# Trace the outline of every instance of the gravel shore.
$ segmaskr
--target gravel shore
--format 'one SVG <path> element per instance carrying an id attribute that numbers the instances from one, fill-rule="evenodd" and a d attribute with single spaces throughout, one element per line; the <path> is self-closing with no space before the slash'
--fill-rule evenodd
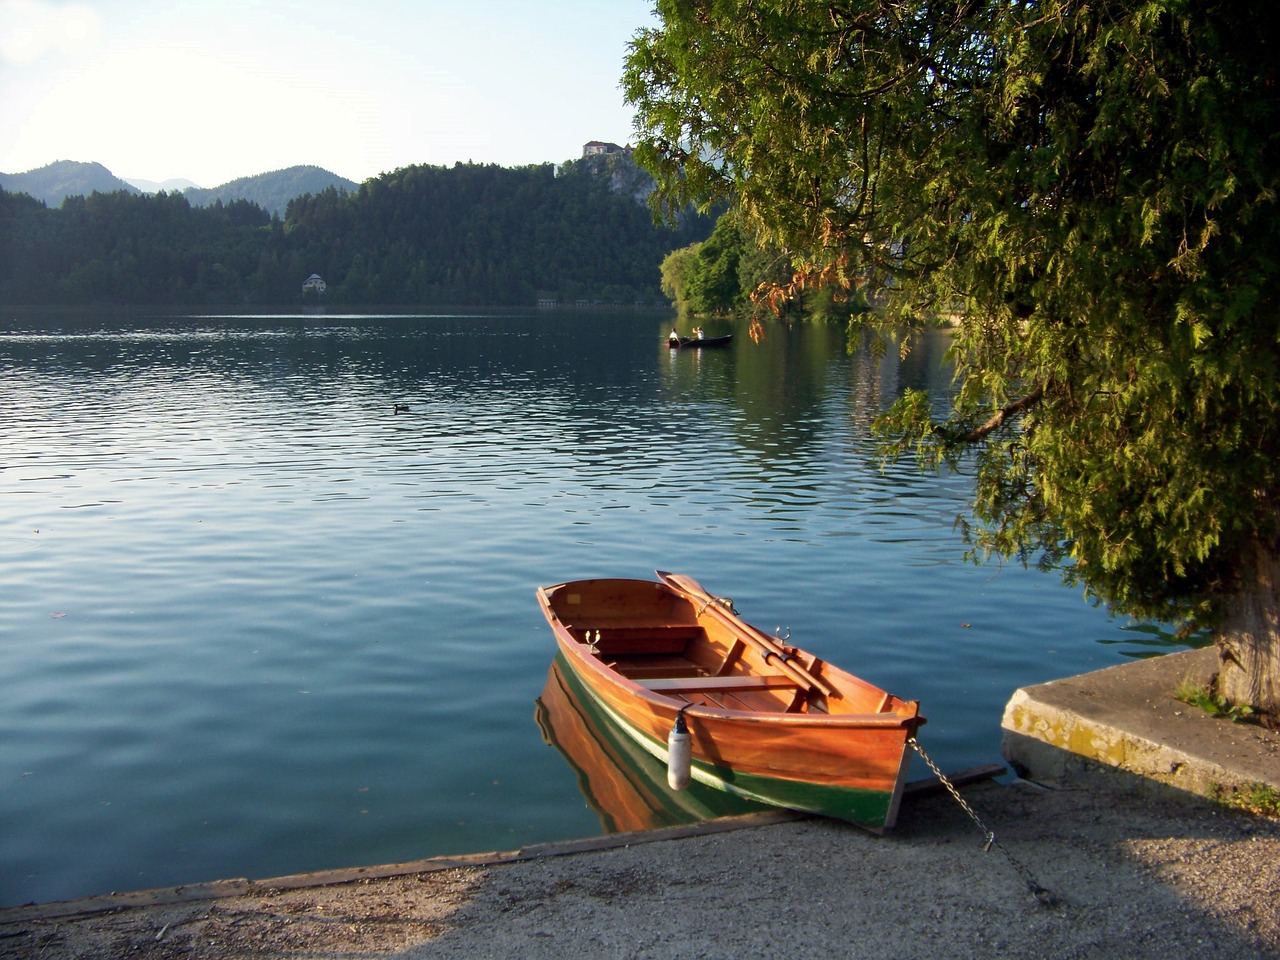
<path id="1" fill-rule="evenodd" d="M 982 833 L 949 796 L 912 799 L 891 835 L 879 838 L 831 820 L 803 819 L 650 843 L 633 834 L 625 846 L 519 862 L 439 870 L 389 878 L 277 891 L 260 886 L 240 896 L 77 916 L 30 916 L 0 921 L 0 957 L 27 960 L 155 958 L 488 958 L 709 958 L 849 957 L 856 958 L 1125 958 L 1163 960 L 1180 957 L 1280 958 L 1280 824 L 1193 799 L 1146 798 L 1075 787 L 1048 789 L 1020 782 L 972 787 L 963 794 L 997 835 L 997 846 L 984 853 Z M 1047 890 L 1053 902 L 1046 906 L 1030 894 L 1029 879 Z"/>

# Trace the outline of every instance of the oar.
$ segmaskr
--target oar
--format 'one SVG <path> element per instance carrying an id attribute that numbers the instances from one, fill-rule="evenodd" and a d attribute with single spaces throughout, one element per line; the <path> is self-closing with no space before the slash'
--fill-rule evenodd
<path id="1" fill-rule="evenodd" d="M 711 594 L 693 578 L 658 570 L 657 574 L 662 581 L 691 597 L 695 597 L 708 601 L 704 609 L 713 608 L 717 614 L 732 621 L 735 626 L 740 628 L 746 639 L 762 651 L 767 663 L 769 656 L 776 656 L 783 670 L 798 682 L 815 688 L 829 696 L 835 695 L 835 689 L 802 666 L 793 662 L 774 639 L 734 616 Z"/>

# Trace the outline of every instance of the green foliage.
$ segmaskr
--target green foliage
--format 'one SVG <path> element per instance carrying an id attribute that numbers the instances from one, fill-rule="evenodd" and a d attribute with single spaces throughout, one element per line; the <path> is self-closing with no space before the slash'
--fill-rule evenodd
<path id="1" fill-rule="evenodd" d="M 557 172 L 550 164 L 519 168 L 473 165 L 407 167 L 366 182 L 353 194 L 332 187 L 293 199 L 282 222 L 245 199 L 195 208 L 180 193 L 137 196 L 122 192 L 69 198 L 55 211 L 24 197 L 0 192 L 0 303 L 284 304 L 301 302 L 301 282 L 315 271 L 329 284 L 324 299 L 335 304 L 392 305 L 449 304 L 530 305 L 544 295 L 564 300 L 653 301 L 659 299 L 659 264 L 670 249 L 707 237 L 711 219 L 687 215 L 672 226 L 657 225 L 635 194 L 643 175 L 633 167 L 569 162 Z"/>
<path id="2" fill-rule="evenodd" d="M 793 274 L 790 257 L 775 247 L 751 235 L 743 225 L 738 211 L 730 209 L 719 216 L 709 239 L 672 252 L 663 263 L 663 291 L 673 302 L 681 314 L 718 315 L 748 312 L 758 307 L 757 293 L 789 283 Z M 854 310 L 866 307 L 860 297 L 850 298 L 837 291 L 813 290 L 802 296 L 795 296 L 787 305 L 788 311 L 822 317 L 846 317 Z"/>
<path id="3" fill-rule="evenodd" d="M 1239 615 L 1238 597 L 1252 589 L 1256 568 L 1280 555 L 1276 500 L 1280 492 L 1279 286 L 1280 88 L 1262 0 L 1012 3 L 983 0 L 958 6 L 864 0 L 839 5 L 813 0 L 660 0 L 661 27 L 637 34 L 626 65 L 625 88 L 638 113 L 639 155 L 658 180 L 660 200 L 673 207 L 732 199 L 745 228 L 802 261 L 814 283 L 863 289 L 887 299 L 886 323 L 964 309 L 952 352 L 959 373 L 948 418 L 909 394 L 884 425 L 900 449 L 917 449 L 931 464 L 977 453 L 978 484 L 970 531 L 976 549 L 1051 565 L 1120 612 L 1222 625 Z"/>
<path id="4" fill-rule="evenodd" d="M 1253 782 L 1235 787 L 1227 787 L 1216 784 L 1210 794 L 1210 798 L 1231 807 L 1259 815 L 1275 818 L 1280 817 L 1280 791 L 1265 783 Z"/>
<path id="5" fill-rule="evenodd" d="M 670 252 L 663 260 L 660 268 L 662 292 L 672 301 L 681 316 L 687 315 L 689 308 L 689 287 L 693 273 L 698 267 L 698 253 L 702 243 L 695 243 Z"/>
<path id="6" fill-rule="evenodd" d="M 729 313 L 744 303 L 745 297 L 739 282 L 738 267 L 746 241 L 733 216 L 721 216 L 707 241 L 697 247 L 696 266 L 688 278 L 687 296 L 691 312 L 701 315 Z"/>
<path id="7" fill-rule="evenodd" d="M 181 194 L 138 195 L 122 191 L 68 197 L 58 210 L 50 210 L 26 198 L 0 193 L 0 302 L 23 304 L 154 303 L 238 303 L 269 291 L 278 281 L 263 253 L 278 249 L 282 239 L 278 221 L 274 223 L 256 206 L 242 202 L 194 209 Z"/>
<path id="8" fill-rule="evenodd" d="M 1190 680 L 1184 680 L 1177 688 L 1174 693 L 1175 698 L 1199 709 L 1211 717 L 1225 718 L 1235 722 L 1245 722 L 1254 718 L 1254 710 L 1248 705 L 1231 703 L 1223 696 L 1203 685 Z"/>

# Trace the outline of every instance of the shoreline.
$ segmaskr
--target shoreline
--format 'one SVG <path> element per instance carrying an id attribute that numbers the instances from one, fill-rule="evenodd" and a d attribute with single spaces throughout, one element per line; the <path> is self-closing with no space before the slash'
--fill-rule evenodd
<path id="1" fill-rule="evenodd" d="M 251 881 L 234 880 L 0 910 L 0 957 L 4 960 L 113 960 L 188 957 L 209 960 L 336 957 L 459 958 L 733 958 L 835 955 L 975 959 L 1001 954 L 1050 960 L 1099 956 L 1167 960 L 1173 952 L 1278 960 L 1280 951 L 1280 821 L 1229 809 L 1198 795 L 1224 773 L 1265 784 L 1280 779 L 1280 736 L 1197 715 L 1171 696 L 1176 680 L 1207 665 L 1208 654 L 1192 650 L 1018 690 L 1005 713 L 1005 755 L 1020 772 L 1040 779 L 990 783 L 992 768 L 962 792 L 981 826 L 946 792 L 917 790 L 905 799 L 897 828 L 881 837 L 837 821 L 782 811 L 491 853 Z M 986 851 L 984 828 L 995 835 Z"/>
<path id="2" fill-rule="evenodd" d="M 1280 825 L 1191 798 L 1156 797 L 1119 803 L 1111 791 L 1017 782 L 969 787 L 963 795 L 996 834 L 997 846 L 984 853 L 982 836 L 950 796 L 932 795 L 906 803 L 898 830 L 881 838 L 836 821 L 792 817 L 725 830 L 493 864 L 455 865 L 427 872 L 284 889 L 255 886 L 229 897 L 133 906 L 74 916 L 27 916 L 0 921 L 0 958 L 58 960 L 192 957 L 213 960 L 267 957 L 374 957 L 725 958 L 829 955 L 982 958 L 998 954 L 1047 959 L 1100 956 L 1166 960 L 1172 951 L 1229 956 L 1242 960 L 1272 960 L 1280 955 L 1280 909 L 1273 892 L 1280 875 Z M 1024 872 L 1054 897 L 1050 907 L 1032 898 Z"/>

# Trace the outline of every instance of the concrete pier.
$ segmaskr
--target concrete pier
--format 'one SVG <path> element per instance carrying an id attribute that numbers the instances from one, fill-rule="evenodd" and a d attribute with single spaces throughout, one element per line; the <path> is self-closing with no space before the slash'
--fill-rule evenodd
<path id="1" fill-rule="evenodd" d="M 1216 669 L 1216 650 L 1208 648 L 1149 658 L 1017 690 L 1008 703 L 1003 718 L 1003 757 L 1022 775 L 1032 780 L 1082 782 L 1104 777 L 1110 786 L 1144 793 L 1166 788 L 1208 797 L 1226 794 L 1259 783 L 1280 791 L 1280 735 L 1255 724 L 1239 723 L 1209 714 L 1175 698 L 1175 691 L 1184 680 L 1206 684 Z"/>

